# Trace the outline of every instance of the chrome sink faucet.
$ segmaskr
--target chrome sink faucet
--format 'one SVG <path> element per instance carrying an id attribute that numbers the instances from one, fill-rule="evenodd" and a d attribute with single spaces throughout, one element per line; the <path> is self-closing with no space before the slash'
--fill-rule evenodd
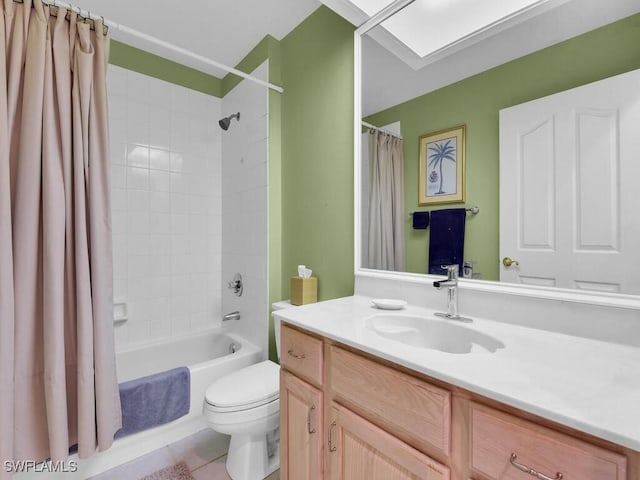
<path id="1" fill-rule="evenodd" d="M 447 287 L 448 291 L 448 304 L 446 313 L 435 313 L 435 315 L 440 317 L 463 322 L 468 323 L 472 322 L 472 319 L 460 316 L 458 309 L 458 287 L 459 267 L 456 263 L 455 265 L 443 265 L 442 268 L 447 270 L 447 279 L 440 281 L 434 281 L 433 286 L 440 290 L 443 287 Z"/>

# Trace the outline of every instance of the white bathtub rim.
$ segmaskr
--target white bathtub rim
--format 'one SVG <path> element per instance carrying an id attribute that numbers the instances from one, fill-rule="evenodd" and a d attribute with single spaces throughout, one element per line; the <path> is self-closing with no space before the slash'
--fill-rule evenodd
<path id="1" fill-rule="evenodd" d="M 221 326 L 215 326 L 210 328 L 173 335 L 151 340 L 127 344 L 121 347 L 116 344 L 115 352 L 116 356 L 120 354 L 130 353 L 130 352 L 147 348 L 166 345 L 179 341 L 187 340 L 195 337 L 199 337 L 212 334 L 229 336 L 235 340 L 240 340 L 242 346 L 252 343 L 243 337 Z"/>
<path id="2" fill-rule="evenodd" d="M 201 367 L 209 365 L 217 360 L 227 358 L 234 355 L 250 355 L 258 352 L 262 352 L 264 357 L 264 353 L 261 348 L 238 335 L 233 333 L 225 332 L 224 335 L 228 336 L 235 343 L 240 345 L 240 348 L 234 353 L 229 353 L 221 357 L 195 363 L 191 365 L 187 365 L 191 372 L 196 370 Z"/>

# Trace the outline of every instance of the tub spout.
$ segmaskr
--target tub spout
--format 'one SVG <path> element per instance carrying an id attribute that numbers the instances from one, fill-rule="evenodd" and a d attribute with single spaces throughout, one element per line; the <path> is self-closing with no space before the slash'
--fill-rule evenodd
<path id="1" fill-rule="evenodd" d="M 235 311 L 227 314 L 223 316 L 223 322 L 231 320 L 240 320 L 241 316 L 239 311 Z"/>

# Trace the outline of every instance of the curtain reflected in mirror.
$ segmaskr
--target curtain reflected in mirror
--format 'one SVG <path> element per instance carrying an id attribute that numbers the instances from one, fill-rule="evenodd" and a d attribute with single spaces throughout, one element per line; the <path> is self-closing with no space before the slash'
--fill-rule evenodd
<path id="1" fill-rule="evenodd" d="M 370 268 L 397 271 L 405 271 L 404 206 L 404 175 L 403 142 L 401 137 L 381 130 L 372 128 L 365 134 L 367 138 L 366 161 L 368 165 L 369 175 L 368 216 L 366 241 L 366 246 L 363 250 L 367 256 L 366 265 Z"/>

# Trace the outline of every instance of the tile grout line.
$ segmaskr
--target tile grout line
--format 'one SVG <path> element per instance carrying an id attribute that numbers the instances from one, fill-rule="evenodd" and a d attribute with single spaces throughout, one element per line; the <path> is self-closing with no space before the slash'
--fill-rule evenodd
<path id="1" fill-rule="evenodd" d="M 193 473 L 198 470 L 206 466 L 219 460 L 227 455 L 227 453 L 223 454 L 214 459 L 213 459 L 206 463 L 197 467 L 190 472 Z M 225 466 L 225 472 L 226 470 L 226 464 Z"/>

